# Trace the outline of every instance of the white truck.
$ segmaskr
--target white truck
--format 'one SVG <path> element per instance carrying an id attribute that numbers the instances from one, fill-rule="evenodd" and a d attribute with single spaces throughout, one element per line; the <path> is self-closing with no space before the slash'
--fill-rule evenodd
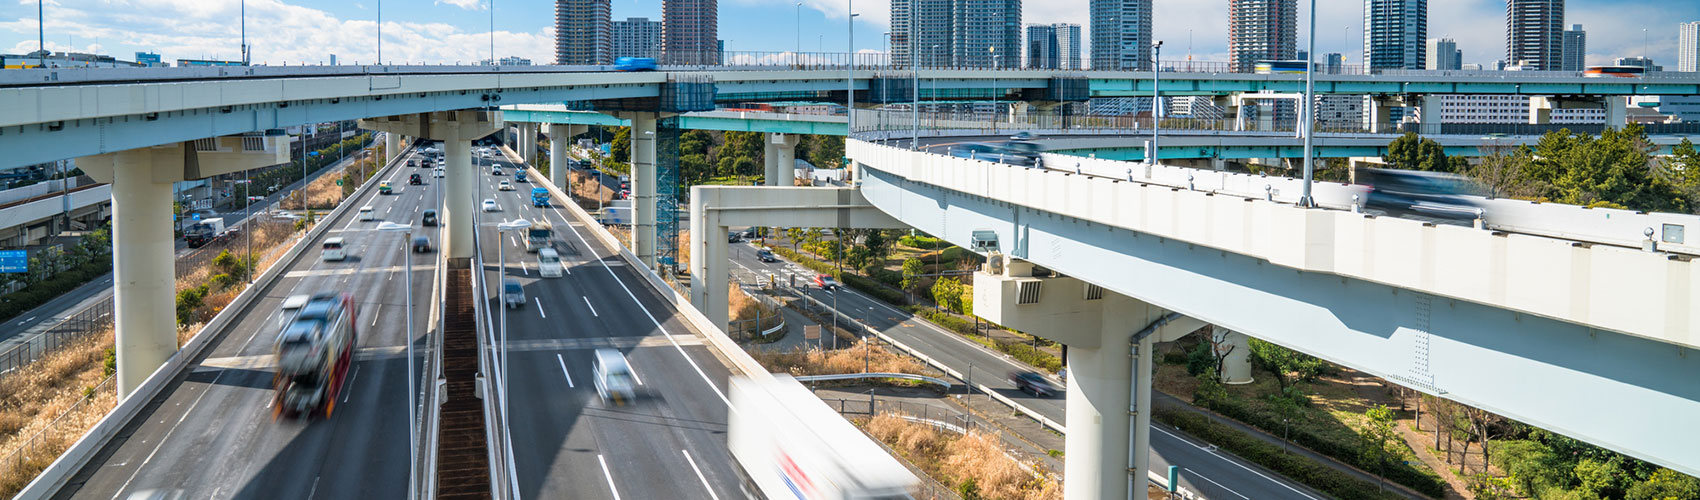
<path id="1" fill-rule="evenodd" d="M 903 465 L 789 375 L 775 375 L 759 379 L 735 377 L 730 380 L 729 449 L 756 486 L 770 500 L 793 499 L 826 500 L 891 500 L 912 498 L 911 491 L 918 483 L 917 478 Z"/>
<path id="2" fill-rule="evenodd" d="M 222 218 L 206 218 L 193 224 L 183 231 L 183 237 L 187 245 L 192 248 L 199 248 L 225 235 L 226 227 Z"/>

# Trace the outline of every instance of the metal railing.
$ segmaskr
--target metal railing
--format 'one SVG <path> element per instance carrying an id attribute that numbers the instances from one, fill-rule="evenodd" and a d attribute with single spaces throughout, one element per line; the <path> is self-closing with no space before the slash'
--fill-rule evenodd
<path id="1" fill-rule="evenodd" d="M 22 442 L 11 452 L 4 457 L 0 457 L 0 464 L 6 464 L 14 470 L 26 466 L 25 462 L 46 446 L 45 439 L 60 431 L 59 427 L 65 418 L 91 402 L 111 388 L 115 380 L 115 376 L 108 376 L 102 381 L 85 392 L 84 397 L 67 408 L 41 429 Z M 56 456 L 63 452 L 63 448 L 51 452 Z M 74 441 L 77 436 L 69 436 L 68 441 Z M 70 447 L 68 442 L 64 447 Z"/>
<path id="2" fill-rule="evenodd" d="M 902 373 L 877 372 L 875 373 L 859 373 L 801 376 L 794 377 L 799 381 L 804 382 L 837 381 L 846 380 L 876 379 L 900 379 L 921 382 L 936 385 L 948 392 L 953 386 L 949 381 L 933 377 Z"/>
<path id="3" fill-rule="evenodd" d="M 113 323 L 113 301 L 108 297 L 59 321 L 47 330 L 8 349 L 0 354 L 0 375 L 4 375 L 36 361 L 58 349 L 102 332 L 109 331 Z"/>
<path id="4" fill-rule="evenodd" d="M 421 498 L 436 498 L 438 446 L 441 404 L 446 385 L 443 374 L 442 357 L 444 331 L 446 324 L 446 297 L 436 295 L 437 291 L 445 290 L 448 270 L 446 253 L 438 252 L 437 269 L 434 275 L 433 294 L 436 322 L 426 325 L 429 333 L 426 343 L 427 353 L 420 375 L 420 384 L 416 386 L 420 391 L 416 414 L 419 420 L 410 423 L 417 429 L 419 451 L 417 463 L 411 464 L 417 472 L 415 490 Z"/>
<path id="5" fill-rule="evenodd" d="M 491 488 L 493 497 L 500 500 L 514 497 L 516 484 L 509 431 L 506 426 L 503 401 L 506 395 L 506 382 L 501 376 L 507 372 L 500 366 L 504 362 L 499 354 L 498 331 L 490 316 L 484 260 L 480 251 L 474 251 L 472 263 L 474 306 L 479 343 L 479 371 L 482 375 L 485 426 L 491 477 Z M 479 232 L 475 226 L 473 233 L 473 249 L 481 248 Z"/>

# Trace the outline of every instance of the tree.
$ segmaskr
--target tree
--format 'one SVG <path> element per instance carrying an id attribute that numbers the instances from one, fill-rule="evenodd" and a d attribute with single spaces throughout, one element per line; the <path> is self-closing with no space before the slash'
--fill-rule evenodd
<path id="1" fill-rule="evenodd" d="M 682 154 L 680 158 L 680 178 L 688 185 L 695 185 L 705 183 L 714 173 L 705 155 L 696 153 Z"/>
<path id="2" fill-rule="evenodd" d="M 1560 203 L 1596 207 L 1615 207 L 1637 210 L 1687 213 L 1693 206 L 1679 188 L 1679 181 L 1657 173 L 1659 163 L 1651 155 L 1654 149 L 1640 125 L 1632 124 L 1622 129 L 1608 129 L 1598 136 L 1571 133 L 1567 130 L 1554 131 L 1543 136 L 1533 148 L 1533 158 L 1524 170 L 1529 181 L 1540 190 L 1539 196 Z"/>
<path id="3" fill-rule="evenodd" d="M 1625 495 L 1625 500 L 1693 500 L 1700 499 L 1700 479 L 1682 474 L 1669 469 L 1659 468 L 1647 480 L 1631 486 Z"/>
<path id="4" fill-rule="evenodd" d="M 1387 155 L 1383 158 L 1391 166 L 1402 169 L 1438 172 L 1452 172 L 1454 165 L 1447 157 L 1442 146 L 1432 139 L 1424 139 L 1411 131 L 1389 143 Z"/>
<path id="5" fill-rule="evenodd" d="M 798 245 L 805 236 L 806 230 L 802 228 L 789 227 L 785 229 L 785 234 L 787 238 L 791 243 L 792 251 L 796 251 Z"/>
<path id="6" fill-rule="evenodd" d="M 618 127 L 615 132 L 610 147 L 610 156 L 617 161 L 624 162 L 630 160 L 630 127 Z"/>
<path id="7" fill-rule="evenodd" d="M 960 281 L 952 277 L 937 279 L 931 290 L 935 303 L 952 312 L 962 312 L 962 296 L 963 290 Z"/>
<path id="8" fill-rule="evenodd" d="M 907 258 L 902 264 L 902 276 L 901 287 L 907 292 L 912 292 L 918 284 L 919 279 L 918 275 L 924 274 L 924 264 L 919 259 L 913 258 Z"/>
<path id="9" fill-rule="evenodd" d="M 1469 176 L 1482 185 L 1489 197 L 1529 198 L 1537 194 L 1538 190 L 1529 185 L 1525 170 L 1531 159 L 1530 151 L 1526 148 L 1499 143 L 1492 143 L 1479 146 L 1480 162 L 1467 170 Z"/>
<path id="10" fill-rule="evenodd" d="M 816 168 L 841 168 L 844 152 L 844 139 L 835 137 L 816 141 L 814 148 L 810 152 L 810 161 Z"/>
<path id="11" fill-rule="evenodd" d="M 1378 473 L 1385 468 L 1386 462 L 1393 454 L 1389 448 L 1394 444 L 1396 436 L 1393 424 L 1394 416 L 1392 410 L 1384 405 L 1377 405 L 1366 410 L 1364 414 L 1366 421 L 1360 433 L 1361 442 L 1359 462 L 1364 465 L 1376 467 Z"/>
<path id="12" fill-rule="evenodd" d="M 1294 382 L 1313 380 L 1325 366 L 1324 362 L 1316 358 L 1255 338 L 1248 338 L 1248 346 L 1254 363 L 1275 374 L 1283 392 Z"/>

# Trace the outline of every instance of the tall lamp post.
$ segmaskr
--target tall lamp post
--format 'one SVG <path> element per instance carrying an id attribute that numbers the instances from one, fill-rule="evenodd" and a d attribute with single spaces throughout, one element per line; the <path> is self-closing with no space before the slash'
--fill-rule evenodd
<path id="1" fill-rule="evenodd" d="M 1163 42 L 1159 40 L 1153 43 L 1153 49 L 1154 53 L 1152 61 L 1153 65 L 1153 106 L 1152 110 L 1153 122 L 1151 149 L 1148 153 L 1148 162 L 1156 166 L 1159 162 L 1159 143 L 1160 119 L 1162 104 L 1160 93 L 1160 52 Z"/>
<path id="2" fill-rule="evenodd" d="M 993 128 L 996 129 L 996 122 L 999 115 L 999 95 L 997 77 L 996 71 L 998 67 L 1000 55 L 996 54 L 996 46 L 988 46 L 993 61 L 992 70 L 992 83 L 993 88 L 992 105 L 993 105 L 992 114 Z"/>
<path id="3" fill-rule="evenodd" d="M 1312 196 L 1313 160 L 1314 110 L 1315 97 L 1314 92 L 1314 68 L 1316 1 L 1310 0 L 1310 17 L 1305 74 L 1306 78 L 1304 102 L 1301 106 L 1303 117 L 1304 134 L 1303 147 L 1303 176 L 1302 193 L 1299 202 L 1300 206 L 1309 207 L 1314 206 Z"/>
<path id="4" fill-rule="evenodd" d="M 415 398 L 417 397 L 414 356 L 413 292 L 411 277 L 413 273 L 412 264 L 411 244 L 413 229 L 411 225 L 385 221 L 378 226 L 377 231 L 404 233 L 403 247 L 406 254 L 404 274 L 406 322 L 406 358 L 408 406 L 407 413 L 410 457 L 409 468 L 409 498 L 417 498 L 417 448 L 418 442 Z"/>
<path id="5" fill-rule="evenodd" d="M 252 246 L 252 240 L 254 227 L 252 224 L 251 205 L 255 198 L 251 193 L 251 181 L 248 177 L 248 171 L 244 170 L 244 179 L 232 181 L 232 184 L 242 185 L 245 199 L 243 224 L 246 235 L 246 255 L 244 273 L 250 286 L 254 281 L 253 276 L 254 272 Z"/>
<path id="6" fill-rule="evenodd" d="M 800 65 L 802 62 L 801 57 L 801 7 L 803 6 L 803 2 L 797 2 L 796 5 L 796 56 L 797 60 L 796 63 Z"/>
<path id="7" fill-rule="evenodd" d="M 846 99 L 847 109 L 847 133 L 853 134 L 855 130 L 854 109 L 854 74 L 856 67 L 854 43 L 854 19 L 860 15 L 853 11 L 853 0 L 847 0 L 847 9 L 849 9 L 847 23 L 849 61 L 847 73 L 847 95 Z"/>
<path id="8" fill-rule="evenodd" d="M 500 244 L 501 238 L 497 237 L 498 255 L 498 285 L 500 293 L 503 297 L 503 303 L 500 313 L 500 329 L 499 350 L 501 389 L 502 393 L 499 400 L 503 418 L 503 426 L 507 429 L 508 409 L 509 374 L 508 361 L 508 349 L 507 306 L 505 301 L 506 287 L 504 245 Z M 498 233 L 504 235 L 510 231 L 524 231 L 533 225 L 528 219 L 521 218 L 516 220 L 497 224 Z"/>

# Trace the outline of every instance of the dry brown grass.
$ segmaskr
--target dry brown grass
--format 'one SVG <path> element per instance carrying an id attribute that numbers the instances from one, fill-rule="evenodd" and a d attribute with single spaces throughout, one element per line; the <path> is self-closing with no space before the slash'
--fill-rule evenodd
<path id="1" fill-rule="evenodd" d="M 869 434 L 883 442 L 939 482 L 956 487 L 972 478 L 982 498 L 1018 500 L 1052 500 L 1061 498 L 1061 484 L 1041 476 L 1035 476 L 1004 451 L 997 436 L 976 431 L 960 436 L 939 431 L 933 426 L 906 420 L 895 414 L 886 413 L 875 416 L 862 425 Z"/>
<path id="2" fill-rule="evenodd" d="M 99 384 L 104 378 L 102 363 L 105 350 L 113 345 L 112 335 L 109 331 L 79 340 L 49 354 L 32 365 L 32 369 L 16 371 L 0 377 L 0 499 L 15 494 L 113 408 L 116 403 L 116 392 L 108 385 L 95 392 L 90 402 L 78 405 L 85 397 L 85 390 Z"/>
<path id="3" fill-rule="evenodd" d="M 774 308 L 763 304 L 747 293 L 736 283 L 728 283 L 729 311 L 732 321 L 740 321 L 756 319 L 758 310 L 762 319 L 773 318 L 778 315 L 778 311 Z"/>
<path id="4" fill-rule="evenodd" d="M 901 373 L 934 376 L 938 374 L 913 359 L 890 351 L 870 342 L 863 341 L 849 348 L 827 351 L 816 348 L 801 348 L 779 352 L 751 352 L 752 356 L 771 371 L 789 373 L 796 376 L 863 373 L 865 365 L 867 371 L 881 373 Z"/>
<path id="5" fill-rule="evenodd" d="M 595 181 L 591 175 L 580 171 L 573 171 L 570 176 L 571 191 L 573 196 L 581 203 L 589 202 L 590 206 L 595 206 L 599 198 L 605 206 L 612 201 L 615 191 Z"/>

